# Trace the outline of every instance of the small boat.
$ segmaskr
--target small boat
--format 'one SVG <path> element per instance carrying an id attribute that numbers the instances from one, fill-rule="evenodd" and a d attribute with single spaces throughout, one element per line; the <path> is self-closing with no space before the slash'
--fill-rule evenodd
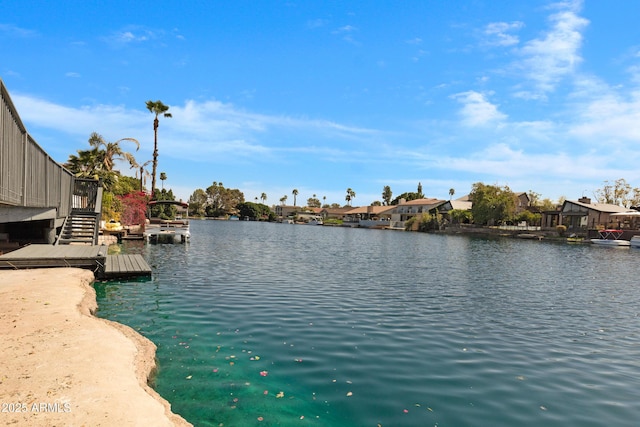
<path id="1" fill-rule="evenodd" d="M 600 238 L 594 239 L 590 239 L 593 244 L 601 245 L 606 246 L 621 246 L 619 247 L 627 246 L 631 246 L 630 241 L 626 240 L 619 239 L 622 235 L 624 231 L 615 229 L 607 229 L 599 231 Z"/>
<path id="2" fill-rule="evenodd" d="M 630 246 L 636 248 L 640 248 L 640 235 L 635 235 L 637 236 L 633 236 L 630 240 Z"/>
<path id="3" fill-rule="evenodd" d="M 316 218 L 312 218 L 306 223 L 309 225 L 323 225 L 323 221 L 321 217 L 314 217 Z"/>
<path id="4" fill-rule="evenodd" d="M 143 234 L 144 238 L 147 242 L 152 242 L 159 243 L 164 241 L 170 243 L 178 240 L 185 244 L 190 238 L 189 219 L 164 220 L 157 218 L 150 218 L 145 226 Z M 177 205 L 188 209 L 188 203 L 176 201 L 152 201 L 148 203 L 149 208 L 155 205 Z"/>

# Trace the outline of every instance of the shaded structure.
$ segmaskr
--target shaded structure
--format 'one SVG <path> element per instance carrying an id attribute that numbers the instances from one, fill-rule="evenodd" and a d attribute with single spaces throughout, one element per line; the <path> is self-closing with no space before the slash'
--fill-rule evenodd
<path id="1" fill-rule="evenodd" d="M 97 278 L 127 277 L 152 274 L 150 268 L 141 256 L 106 255 L 106 246 L 98 246 L 100 216 L 102 205 L 102 184 L 99 180 L 77 178 L 68 170 L 53 160 L 36 142 L 26 130 L 3 83 L 0 79 L 0 268 L 11 268 L 78 267 L 92 270 Z"/>

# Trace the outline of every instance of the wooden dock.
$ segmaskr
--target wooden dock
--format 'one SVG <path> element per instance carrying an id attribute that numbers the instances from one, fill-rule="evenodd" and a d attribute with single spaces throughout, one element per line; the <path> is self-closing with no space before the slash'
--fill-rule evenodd
<path id="1" fill-rule="evenodd" d="M 113 279 L 151 276 L 151 268 L 141 255 L 107 255 L 107 245 L 68 245 L 58 246 L 43 244 L 32 244 L 0 256 L 0 269 L 25 269 L 38 268 L 71 267 L 91 269 L 98 280 L 109 280 Z"/>
<path id="2" fill-rule="evenodd" d="M 123 254 L 119 255 L 107 255 L 105 266 L 101 279 L 107 280 L 145 276 L 151 276 L 151 268 L 143 257 L 138 254 Z"/>

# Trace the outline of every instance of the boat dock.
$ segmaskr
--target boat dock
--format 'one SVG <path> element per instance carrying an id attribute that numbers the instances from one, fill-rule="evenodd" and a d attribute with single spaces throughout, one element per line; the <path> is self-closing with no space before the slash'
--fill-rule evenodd
<path id="1" fill-rule="evenodd" d="M 96 279 L 103 280 L 138 277 L 151 277 L 151 268 L 141 255 L 107 255 L 107 245 L 67 245 L 57 246 L 45 244 L 32 244 L 0 256 L 0 269 L 24 269 L 62 267 L 73 267 L 93 270 Z"/>

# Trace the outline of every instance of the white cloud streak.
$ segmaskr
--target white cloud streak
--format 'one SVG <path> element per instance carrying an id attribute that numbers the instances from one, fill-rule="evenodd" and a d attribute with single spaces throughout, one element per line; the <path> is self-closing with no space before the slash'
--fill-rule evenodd
<path id="1" fill-rule="evenodd" d="M 519 52 L 524 60 L 515 67 L 521 72 L 533 83 L 533 89 L 521 91 L 516 95 L 528 99 L 544 99 L 547 93 L 552 92 L 563 78 L 573 73 L 582 59 L 579 53 L 583 41 L 582 32 L 590 22 L 586 19 L 578 16 L 582 4 L 581 0 L 554 4 L 554 8 L 561 9 L 548 18 L 552 28 L 539 38 L 526 42 Z"/>
<path id="2" fill-rule="evenodd" d="M 519 21 L 509 22 L 497 22 L 488 24 L 484 29 L 483 34 L 485 38 L 484 43 L 489 46 L 493 46 L 506 47 L 515 45 L 519 43 L 519 37 L 511 33 L 518 30 L 520 30 L 525 24 Z"/>

